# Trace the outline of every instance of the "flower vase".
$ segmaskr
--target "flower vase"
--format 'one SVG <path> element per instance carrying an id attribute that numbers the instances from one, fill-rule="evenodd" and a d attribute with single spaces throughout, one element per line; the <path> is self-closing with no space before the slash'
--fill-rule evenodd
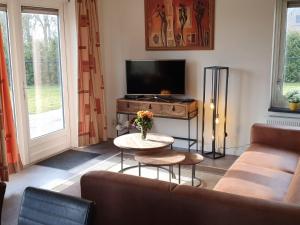
<path id="1" fill-rule="evenodd" d="M 141 131 L 141 136 L 142 140 L 145 140 L 147 135 L 147 130 L 142 128 Z"/>
<path id="2" fill-rule="evenodd" d="M 298 103 L 296 103 L 290 102 L 289 105 L 289 109 L 292 111 L 297 111 L 298 105 Z"/>

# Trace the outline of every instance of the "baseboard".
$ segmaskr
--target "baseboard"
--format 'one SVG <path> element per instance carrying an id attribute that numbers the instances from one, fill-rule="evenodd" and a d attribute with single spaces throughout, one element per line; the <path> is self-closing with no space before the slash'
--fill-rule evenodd
<path id="1" fill-rule="evenodd" d="M 226 152 L 228 155 L 233 155 L 238 156 L 242 155 L 245 151 L 245 147 L 236 147 L 238 148 L 227 149 Z"/>
<path id="2" fill-rule="evenodd" d="M 226 148 L 226 155 L 232 155 L 239 156 L 246 150 L 247 146 L 246 144 L 246 146 L 238 147 L 234 147 Z M 182 149 L 187 150 L 186 144 L 181 142 L 182 143 L 175 143 L 173 146 L 173 147 Z M 211 149 L 211 146 L 209 145 L 205 145 L 204 148 L 207 149 Z M 195 151 L 196 150 L 196 146 L 193 146 L 192 145 L 191 150 Z M 198 144 L 199 152 L 201 149 L 201 143 Z"/>

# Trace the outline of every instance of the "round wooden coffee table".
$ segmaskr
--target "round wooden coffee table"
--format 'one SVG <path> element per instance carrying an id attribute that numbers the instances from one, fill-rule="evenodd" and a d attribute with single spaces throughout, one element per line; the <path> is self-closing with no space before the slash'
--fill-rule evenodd
<path id="1" fill-rule="evenodd" d="M 142 140 L 141 135 L 140 133 L 134 133 L 130 134 L 126 134 L 118 137 L 114 139 L 114 145 L 115 145 L 120 148 L 121 152 L 121 170 L 118 172 L 124 172 L 124 171 L 132 168 L 136 168 L 138 166 L 134 166 L 125 168 L 123 166 L 124 153 L 124 149 L 134 150 L 137 151 L 141 151 L 145 154 L 146 153 L 153 154 L 162 149 L 171 146 L 174 142 L 174 138 L 169 136 L 155 133 L 148 133 L 147 136 L 146 140 Z"/>
<path id="2" fill-rule="evenodd" d="M 151 133 L 147 134 L 147 136 L 146 140 L 142 140 L 141 135 L 140 133 L 134 133 L 130 134 L 126 134 L 118 137 L 114 139 L 114 144 L 118 147 L 122 149 L 142 150 L 146 150 L 161 149 L 169 146 L 173 144 L 174 142 L 174 138 L 169 136 L 164 135 L 155 133 Z"/>

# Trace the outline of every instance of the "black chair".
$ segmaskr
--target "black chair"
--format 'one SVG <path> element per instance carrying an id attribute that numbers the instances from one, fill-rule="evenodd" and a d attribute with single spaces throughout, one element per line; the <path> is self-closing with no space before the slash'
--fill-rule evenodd
<path id="1" fill-rule="evenodd" d="M 91 224 L 91 220 L 93 208 L 94 203 L 86 200 L 49 191 L 30 187 L 25 190 L 21 204 L 18 221 L 18 225 L 32 225 L 36 224 L 43 225 L 87 225 Z"/>

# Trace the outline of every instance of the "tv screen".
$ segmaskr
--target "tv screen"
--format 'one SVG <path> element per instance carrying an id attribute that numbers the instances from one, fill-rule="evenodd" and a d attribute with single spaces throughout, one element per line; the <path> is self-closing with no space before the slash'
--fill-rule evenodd
<path id="1" fill-rule="evenodd" d="M 185 94 L 185 60 L 157 60 L 153 61 L 139 60 L 140 61 L 127 60 L 126 63 L 127 92 L 127 94 L 131 94 L 156 95 L 172 95 Z"/>

